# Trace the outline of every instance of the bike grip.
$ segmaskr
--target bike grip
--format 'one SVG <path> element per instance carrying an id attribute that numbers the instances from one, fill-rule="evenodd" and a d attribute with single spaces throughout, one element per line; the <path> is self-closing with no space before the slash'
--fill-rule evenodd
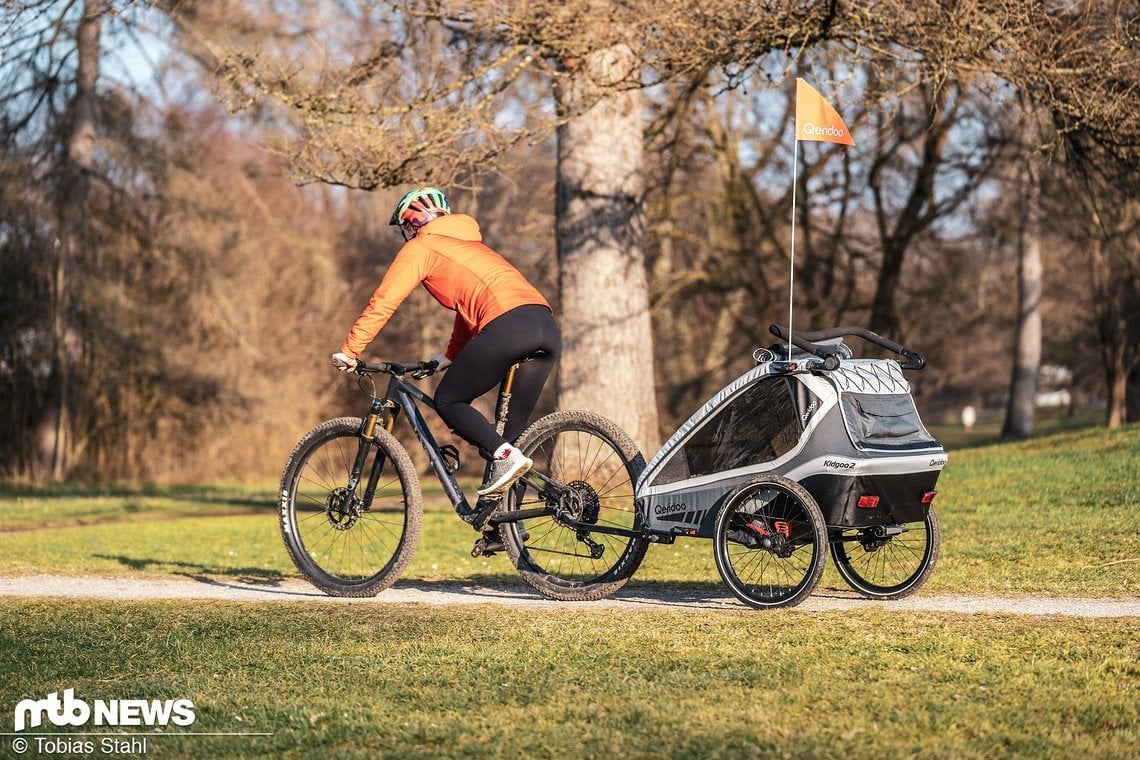
<path id="1" fill-rule="evenodd" d="M 412 377 L 415 379 L 423 379 L 434 374 L 438 366 L 438 362 L 434 360 L 419 361 L 416 366 L 417 367 L 412 373 Z"/>
<path id="2" fill-rule="evenodd" d="M 369 362 L 358 358 L 356 361 L 357 363 L 354 371 L 358 374 L 362 374 L 366 372 L 386 372 L 389 366 L 387 362 Z"/>

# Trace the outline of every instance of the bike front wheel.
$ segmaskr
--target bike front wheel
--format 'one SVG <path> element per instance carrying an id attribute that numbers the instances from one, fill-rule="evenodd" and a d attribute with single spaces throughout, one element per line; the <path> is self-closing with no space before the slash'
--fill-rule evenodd
<path id="1" fill-rule="evenodd" d="M 553 515 L 500 524 L 499 529 L 508 555 L 524 580 L 541 593 L 557 600 L 582 601 L 599 599 L 619 589 L 638 568 L 648 548 L 648 540 L 633 534 L 635 523 L 634 486 L 646 463 L 632 440 L 615 423 L 599 415 L 582 411 L 561 411 L 539 419 L 521 435 L 515 445 L 534 461 L 534 469 L 575 492 L 578 522 L 627 531 L 624 535 L 572 528 L 558 521 Z M 531 486 L 522 481 L 508 492 L 504 507 L 507 511 L 540 509 L 547 504 Z"/>
<path id="2" fill-rule="evenodd" d="M 821 577 L 826 559 L 827 536 L 825 523 L 819 507 L 808 491 L 794 481 L 775 475 L 764 475 L 738 486 L 725 500 L 718 513 L 714 536 L 714 559 L 721 577 L 737 598 L 753 608 L 769 608 L 793 606 L 803 601 L 812 591 Z"/>
<path id="3" fill-rule="evenodd" d="M 359 435 L 361 419 L 347 417 L 326 421 L 304 436 L 293 451 L 283 473 L 279 497 L 279 520 L 285 546 L 299 572 L 316 587 L 333 596 L 354 597 L 374 596 L 390 586 L 400 575 L 416 550 L 422 525 L 422 498 L 417 475 L 407 452 L 393 436 L 380 428 L 370 440 Z M 356 484 L 351 484 L 353 468 L 358 461 L 362 466 Z M 370 499 L 365 491 L 372 478 L 376 486 Z"/>

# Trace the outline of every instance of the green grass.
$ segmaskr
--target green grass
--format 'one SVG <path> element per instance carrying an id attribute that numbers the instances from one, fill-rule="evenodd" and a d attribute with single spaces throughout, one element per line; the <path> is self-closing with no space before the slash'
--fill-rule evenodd
<path id="1" fill-rule="evenodd" d="M 20 699 L 72 687 L 83 699 L 192 699 L 198 732 L 266 732 L 270 737 L 157 737 L 147 752 L 154 757 L 518 757 L 522 758 L 897 757 L 1135 757 L 1138 743 L 1140 656 L 1135 625 L 1125 621 L 878 613 L 750 613 L 522 611 L 480 607 L 452 609 L 403 606 L 140 602 L 136 603 L 8 601 L 0 620 L 0 683 L 1 725 L 10 725 L 10 706 Z"/>
<path id="2" fill-rule="evenodd" d="M 979 412 L 977 422 L 972 429 L 966 430 L 958 420 L 927 422 L 927 427 L 942 444 L 952 450 L 1007 442 L 1002 438 L 1001 431 L 1006 418 L 1003 411 L 983 411 Z M 1061 433 L 1080 431 L 1104 425 L 1106 413 L 1103 409 L 1083 408 L 1070 411 L 1065 409 L 1039 409 L 1035 421 L 1035 437 L 1045 437 Z"/>
<path id="3" fill-rule="evenodd" d="M 942 556 L 925 592 L 1070 595 L 1117 597 L 1140 594 L 1140 533 L 1133 526 L 1140 507 L 1140 425 L 1113 431 L 1094 429 L 954 451 L 939 483 L 938 507 L 943 529 Z M 91 493 L 71 488 L 40 490 L 0 489 L 0 575 L 40 572 L 111 575 L 276 578 L 296 575 L 283 549 L 275 516 L 273 487 L 124 488 Z M 506 556 L 472 559 L 468 553 L 476 534 L 454 516 L 437 488 L 425 491 L 428 505 L 420 547 L 404 577 L 422 582 L 494 577 L 513 582 L 515 574 Z M 673 545 L 653 546 L 631 584 L 719 584 L 709 541 L 681 538 Z M 829 567 L 823 587 L 844 587 L 837 574 Z"/>
<path id="4" fill-rule="evenodd" d="M 0 603 L 0 732 L 11 731 L 15 703 L 72 687 L 84 699 L 192 699 L 199 733 L 266 732 L 270 737 L 164 736 L 149 738 L 147 757 L 487 757 L 719 757 L 1128 758 L 1140 756 L 1140 624 L 1136 620 L 863 611 L 843 612 L 648 609 L 637 614 L 592 608 L 343 604 L 4 600 Z M 1075 595 L 1136 598 L 1140 584 L 1140 532 L 1133 527 L 1140 502 L 1140 425 L 1116 431 L 1093 429 L 952 451 L 937 501 L 944 533 L 942 561 L 921 593 Z M 297 577 L 277 534 L 273 487 L 211 486 L 30 489 L 0 486 L 0 575 L 40 573 L 262 580 Z M 424 583 L 475 579 L 522 586 L 505 556 L 471 559 L 473 532 L 446 510 L 438 491 L 429 493 L 423 540 L 405 577 Z M 673 546 L 654 546 L 630 586 L 690 585 L 721 589 L 708 541 L 679 539 Z M 0 757 L 9 756 L 12 737 L 0 737 Z M 830 569 L 823 586 L 843 587 Z"/>
<path id="5" fill-rule="evenodd" d="M 273 489 L 244 486 L 209 486 L 187 485 L 165 486 L 119 486 L 85 487 L 66 485 L 39 488 L 0 483 L 0 532 L 89 525 L 112 522 L 116 523 L 166 519 L 172 516 L 187 517 L 262 513 L 266 505 L 273 503 Z"/>
<path id="6" fill-rule="evenodd" d="M 1140 592 L 1140 533 L 1135 528 L 1135 517 L 1140 510 L 1140 425 L 1116 430 L 1093 429 L 953 452 L 939 484 L 938 506 L 945 533 L 940 583 L 958 586 L 967 591 L 1101 595 L 1134 595 Z"/>

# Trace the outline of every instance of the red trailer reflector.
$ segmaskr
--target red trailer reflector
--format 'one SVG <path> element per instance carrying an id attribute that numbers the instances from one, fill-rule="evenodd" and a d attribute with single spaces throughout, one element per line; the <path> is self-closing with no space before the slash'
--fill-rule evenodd
<path id="1" fill-rule="evenodd" d="M 926 504 L 932 503 L 938 491 L 932 490 L 924 493 L 921 499 L 921 503 Z"/>
<path id="2" fill-rule="evenodd" d="M 857 502 L 857 507 L 867 509 L 875 508 L 879 505 L 880 497 L 877 495 L 861 495 Z"/>

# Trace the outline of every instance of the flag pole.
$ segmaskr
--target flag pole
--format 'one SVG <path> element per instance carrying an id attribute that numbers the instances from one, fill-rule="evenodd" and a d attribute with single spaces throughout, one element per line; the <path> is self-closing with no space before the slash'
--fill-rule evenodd
<path id="1" fill-rule="evenodd" d="M 799 138 L 797 133 L 794 142 L 793 167 L 793 189 L 791 211 L 792 220 L 791 231 L 790 273 L 789 298 L 788 341 L 788 362 L 792 360 L 792 330 L 794 294 L 795 233 L 796 229 L 796 201 L 798 182 L 798 150 Z"/>
<path id="2" fill-rule="evenodd" d="M 795 254 L 796 206 L 798 183 L 798 145 L 801 139 L 829 142 L 850 146 L 854 145 L 850 132 L 840 116 L 813 87 L 802 78 L 797 77 L 795 104 L 795 146 L 793 156 L 793 180 L 791 241 L 788 334 L 788 362 L 792 357 Z"/>

